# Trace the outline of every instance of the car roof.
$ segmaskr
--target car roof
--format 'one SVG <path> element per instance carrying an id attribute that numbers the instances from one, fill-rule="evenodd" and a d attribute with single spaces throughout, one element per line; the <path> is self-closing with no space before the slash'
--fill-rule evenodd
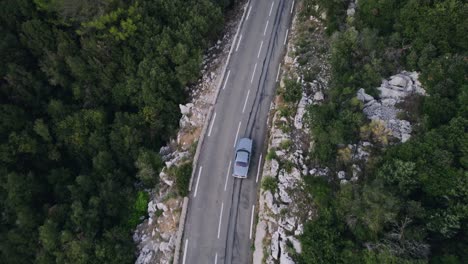
<path id="1" fill-rule="evenodd" d="M 236 161 L 239 161 L 248 162 L 249 153 L 243 150 L 241 150 L 237 152 Z"/>

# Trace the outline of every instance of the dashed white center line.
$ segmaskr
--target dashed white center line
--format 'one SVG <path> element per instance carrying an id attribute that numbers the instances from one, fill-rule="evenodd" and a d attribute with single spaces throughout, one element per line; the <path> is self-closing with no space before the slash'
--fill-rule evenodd
<path id="1" fill-rule="evenodd" d="M 188 243 L 188 239 L 186 239 L 185 244 L 184 250 L 183 261 L 182 263 L 185 264 L 186 260 L 187 250 Z"/>
<path id="2" fill-rule="evenodd" d="M 268 27 L 269 21 L 267 21 L 264 31 L 264 37 L 266 35 L 266 31 Z"/>
<path id="3" fill-rule="evenodd" d="M 271 16 L 272 11 L 274 4 L 274 3 L 273 1 L 269 12 L 269 16 Z"/>
<path id="4" fill-rule="evenodd" d="M 202 170 L 202 166 L 200 166 L 198 176 L 195 190 L 194 194 L 194 198 L 196 197 L 199 184 L 199 182 L 201 175 Z"/>
<path id="5" fill-rule="evenodd" d="M 218 230 L 217 237 L 219 240 L 220 236 L 220 232 L 222 220 L 223 208 L 224 204 L 222 202 L 220 213 L 219 221 Z"/>
<path id="6" fill-rule="evenodd" d="M 238 41 L 236 48 L 236 52 L 237 52 L 242 39 L 242 34 L 241 34 Z"/>
<path id="7" fill-rule="evenodd" d="M 260 171 L 261 168 L 262 154 L 260 154 L 259 162 L 258 163 L 258 167 L 256 179 L 256 183 L 258 183 Z"/>
<path id="8" fill-rule="evenodd" d="M 252 7 L 253 6 L 250 6 L 247 14 L 246 21 L 248 20 Z"/>
<path id="9" fill-rule="evenodd" d="M 255 74 L 257 66 L 257 62 L 254 67 L 254 69 L 251 79 L 251 83 L 253 83 L 253 81 Z"/>
<path id="10" fill-rule="evenodd" d="M 242 112 L 243 114 L 245 112 L 246 104 L 247 104 L 250 92 L 250 89 L 249 89 L 246 97 Z"/>
<path id="11" fill-rule="evenodd" d="M 249 238 L 252 239 L 253 224 L 254 216 L 255 205 L 253 205 L 252 208 L 251 218 L 250 233 Z"/>
<path id="12" fill-rule="evenodd" d="M 277 75 L 276 78 L 276 82 L 278 82 L 281 68 L 281 64 L 280 62 L 278 69 Z"/>
<path id="13" fill-rule="evenodd" d="M 292 14 L 294 6 L 295 1 L 293 0 L 293 1 L 290 13 Z"/>
<path id="14" fill-rule="evenodd" d="M 214 116 L 209 130 L 208 137 L 210 136 L 213 128 L 213 126 L 215 122 L 216 117 L 216 113 L 215 111 Z"/>
<path id="15" fill-rule="evenodd" d="M 224 189 L 225 192 L 227 189 L 227 185 L 229 177 L 229 173 L 231 168 L 232 161 L 230 161 L 229 164 L 226 176 L 225 184 Z"/>
<path id="16" fill-rule="evenodd" d="M 215 262 L 213 263 L 217 264 L 218 256 L 217 252 L 215 255 Z"/>
<path id="17" fill-rule="evenodd" d="M 237 142 L 238 135 L 240 130 L 241 122 L 239 122 L 239 123 L 235 139 L 233 147 L 235 147 Z"/>
<path id="18" fill-rule="evenodd" d="M 222 89 L 224 90 L 228 81 L 230 74 L 230 70 L 229 70 L 225 81 Z"/>
<path id="19" fill-rule="evenodd" d="M 289 29 L 287 29 L 284 41 L 284 43 L 285 45 L 288 37 L 288 33 Z"/>
<path id="20" fill-rule="evenodd" d="M 258 53 L 257 58 L 259 58 L 263 44 L 263 39 L 261 42 L 261 45 L 260 45 Z"/>

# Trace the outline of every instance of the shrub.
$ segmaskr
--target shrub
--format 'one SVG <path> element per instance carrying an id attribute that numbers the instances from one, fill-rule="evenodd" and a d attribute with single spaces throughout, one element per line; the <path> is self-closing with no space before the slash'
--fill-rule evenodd
<path id="1" fill-rule="evenodd" d="M 287 140 L 283 140 L 280 144 L 280 149 L 289 150 L 292 145 L 292 141 L 288 139 Z"/>
<path id="2" fill-rule="evenodd" d="M 284 100 L 287 102 L 295 102 L 299 100 L 300 100 L 302 93 L 301 85 L 295 81 L 290 79 L 285 79 L 284 81 L 285 85 L 283 93 Z"/>
<path id="3" fill-rule="evenodd" d="M 187 162 L 175 168 L 174 177 L 175 175 L 175 185 L 179 195 L 183 196 L 187 196 L 189 191 L 190 177 L 191 179 L 192 169 L 192 164 L 191 162 Z"/>
<path id="4" fill-rule="evenodd" d="M 140 218 L 145 215 L 147 211 L 147 207 L 149 199 L 149 194 L 143 191 L 139 191 L 137 194 L 131 215 L 128 221 L 129 227 L 133 229 L 134 228 L 141 222 Z"/>
<path id="5" fill-rule="evenodd" d="M 277 158 L 276 153 L 274 148 L 273 148 L 269 150 L 266 156 L 266 159 L 269 160 L 275 159 Z"/>
<path id="6" fill-rule="evenodd" d="M 285 160 L 283 163 L 283 168 L 287 171 L 285 172 L 291 173 L 294 166 L 294 163 L 289 160 Z"/>
<path id="7" fill-rule="evenodd" d="M 278 186 L 278 182 L 277 178 L 271 176 L 267 176 L 262 179 L 262 189 L 265 191 L 269 191 L 273 193 L 275 192 Z"/>

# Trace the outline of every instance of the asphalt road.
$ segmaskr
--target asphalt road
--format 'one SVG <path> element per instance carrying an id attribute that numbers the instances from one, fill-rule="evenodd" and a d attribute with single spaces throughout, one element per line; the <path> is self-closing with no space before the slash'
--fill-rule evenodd
<path id="1" fill-rule="evenodd" d="M 294 0 L 250 0 L 238 35 L 221 86 L 221 90 L 201 149 L 197 167 L 194 176 L 181 250 L 180 264 L 233 263 L 245 264 L 252 262 L 254 226 L 255 222 L 257 192 L 260 187 L 259 171 L 265 151 L 264 145 L 267 133 L 267 121 L 270 104 L 274 97 L 280 60 L 284 52 L 294 4 Z M 235 142 L 242 137 L 251 137 L 254 141 L 254 150 L 247 179 L 239 179 L 231 177 Z"/>

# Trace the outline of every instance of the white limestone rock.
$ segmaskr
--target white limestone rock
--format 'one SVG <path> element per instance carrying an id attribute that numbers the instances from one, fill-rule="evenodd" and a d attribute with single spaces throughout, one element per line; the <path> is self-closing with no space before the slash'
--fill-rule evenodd
<path id="1" fill-rule="evenodd" d="M 168 209 L 167 206 L 163 203 L 157 203 L 156 205 L 159 210 L 163 210 L 165 213 Z"/>
<path id="2" fill-rule="evenodd" d="M 275 177 L 278 175 L 279 165 L 278 161 L 276 159 L 272 159 L 270 163 L 270 176 Z"/>
<path id="3" fill-rule="evenodd" d="M 277 260 L 279 256 L 279 249 L 280 251 L 279 244 L 279 234 L 280 233 L 276 232 L 272 235 L 271 242 L 271 247 L 270 245 L 272 257 Z"/>
<path id="4" fill-rule="evenodd" d="M 300 241 L 296 238 L 292 236 L 288 236 L 287 238 L 291 243 L 292 244 L 295 251 L 300 254 L 302 253 L 302 247 Z"/>
<path id="5" fill-rule="evenodd" d="M 192 108 L 188 105 L 185 105 L 179 104 L 179 107 L 182 115 L 188 115 L 190 113 L 191 109 Z M 191 106 L 193 107 L 193 103 Z"/>
<path id="6" fill-rule="evenodd" d="M 341 179 L 345 179 L 346 175 L 347 174 L 343 171 L 340 171 L 337 173 L 338 179 L 343 180 Z"/>

